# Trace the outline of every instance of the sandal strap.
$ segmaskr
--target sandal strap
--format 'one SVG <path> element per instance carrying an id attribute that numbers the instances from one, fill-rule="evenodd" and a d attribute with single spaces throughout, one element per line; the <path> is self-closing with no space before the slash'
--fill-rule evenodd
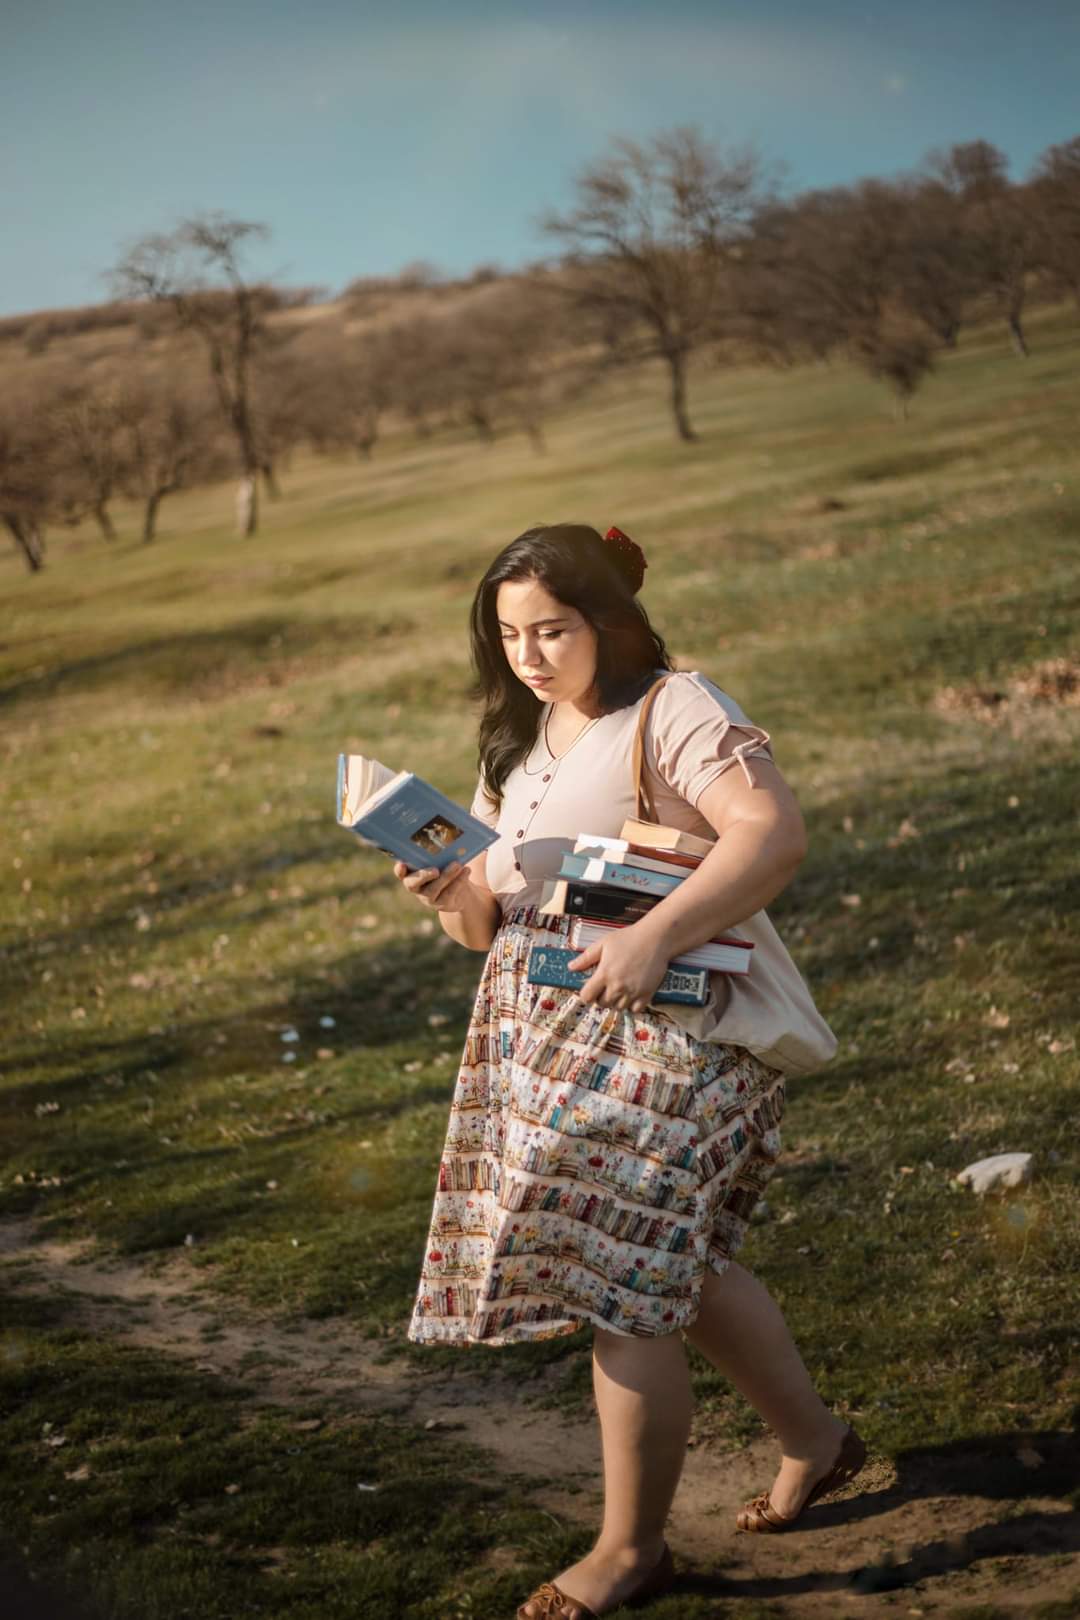
<path id="1" fill-rule="evenodd" d="M 528 1620 L 559 1620 L 568 1614 L 567 1604 L 579 1611 L 579 1620 L 597 1620 L 595 1614 L 579 1599 L 574 1599 L 562 1591 L 554 1581 L 548 1581 L 543 1583 L 518 1610 L 519 1617 L 527 1604 L 539 1605 Z M 654 1568 L 624 1603 L 632 1603 L 641 1598 L 654 1596 L 666 1591 L 675 1579 L 675 1567 L 670 1547 L 665 1540 L 663 1553 Z"/>
<path id="2" fill-rule="evenodd" d="M 768 1491 L 761 1493 L 746 1504 L 740 1515 L 741 1520 L 744 1516 L 749 1522 L 742 1528 L 751 1528 L 755 1530 L 784 1528 L 792 1521 L 778 1512 L 771 1502 Z"/>
<path id="3" fill-rule="evenodd" d="M 826 1476 L 816 1483 L 804 1502 L 802 1511 L 825 1495 L 853 1478 L 861 1469 L 865 1460 L 866 1447 L 853 1428 L 849 1425 L 842 1442 L 836 1462 Z"/>
<path id="4" fill-rule="evenodd" d="M 580 1620 L 597 1620 L 596 1616 L 582 1601 L 571 1597 L 560 1589 L 556 1583 L 548 1581 L 541 1584 L 519 1608 L 519 1617 L 527 1604 L 535 1605 L 533 1614 L 527 1620 L 558 1620 L 571 1612 L 567 1605 L 577 1608 L 580 1612 Z"/>
<path id="5" fill-rule="evenodd" d="M 742 1530 L 765 1531 L 782 1530 L 795 1523 L 806 1509 L 825 1495 L 854 1478 L 860 1471 L 866 1459 L 865 1443 L 849 1423 L 834 1465 L 814 1485 L 803 1502 L 798 1513 L 790 1517 L 779 1514 L 771 1502 L 768 1492 L 761 1493 L 746 1504 L 737 1517 L 736 1526 Z"/>

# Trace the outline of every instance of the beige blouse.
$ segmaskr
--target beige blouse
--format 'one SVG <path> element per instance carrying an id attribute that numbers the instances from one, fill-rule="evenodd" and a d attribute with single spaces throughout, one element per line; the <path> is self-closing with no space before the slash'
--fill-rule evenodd
<path id="1" fill-rule="evenodd" d="M 512 771 L 504 784 L 502 806 L 498 813 L 485 795 L 482 772 L 470 808 L 477 817 L 498 831 L 500 837 L 486 852 L 486 877 L 504 915 L 515 906 L 539 904 L 544 880 L 557 877 L 563 853 L 571 852 L 579 833 L 620 836 L 623 820 L 636 814 L 634 783 L 632 779 L 633 745 L 641 701 L 603 716 L 581 733 L 563 754 L 553 759 L 544 742 L 543 726 L 552 705 L 544 704 L 538 720 L 537 739 L 529 756 Z M 700 672 L 674 672 L 654 698 L 645 727 L 647 778 L 661 822 L 713 840 L 716 831 L 695 807 L 707 787 L 727 770 L 741 768 L 751 786 L 756 782 L 749 761 L 755 754 L 772 759 L 769 733 L 751 723 L 736 701 Z"/>

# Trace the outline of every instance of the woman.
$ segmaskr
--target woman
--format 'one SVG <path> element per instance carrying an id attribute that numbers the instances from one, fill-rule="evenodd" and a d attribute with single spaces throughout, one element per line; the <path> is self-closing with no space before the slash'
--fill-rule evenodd
<path id="1" fill-rule="evenodd" d="M 480 857 L 435 874 L 395 863 L 395 874 L 459 944 L 487 952 L 454 1095 L 423 1267 L 408 1335 L 412 1341 L 499 1345 L 593 1328 L 593 1382 L 601 1426 L 605 1491 L 603 1528 L 588 1555 L 545 1583 L 518 1610 L 519 1620 L 586 1620 L 668 1588 L 675 1574 L 663 1531 L 684 1459 L 693 1406 L 683 1335 L 739 1389 L 778 1436 L 783 1454 L 774 1484 L 738 1514 L 740 1530 L 786 1529 L 808 1504 L 856 1473 L 866 1453 L 857 1435 L 824 1407 L 769 1292 L 733 1259 L 778 1155 L 785 1076 L 742 1047 L 697 1037 L 650 1001 L 671 959 L 763 909 L 790 881 L 807 849 L 802 813 L 770 755 L 769 737 L 725 694 L 695 672 L 670 672 L 648 710 L 644 753 L 659 821 L 717 840 L 706 859 L 641 919 L 578 953 L 569 966 L 589 974 L 579 993 L 527 983 L 530 944 L 564 937 L 571 919 L 538 911 L 543 888 L 580 832 L 617 836 L 636 803 L 630 752 L 644 694 L 674 664 L 635 596 L 647 566 L 639 547 L 621 533 L 565 524 L 532 528 L 497 555 L 478 586 L 471 614 L 472 652 L 485 705 L 479 736 L 481 771 L 472 809 L 501 835 Z"/>

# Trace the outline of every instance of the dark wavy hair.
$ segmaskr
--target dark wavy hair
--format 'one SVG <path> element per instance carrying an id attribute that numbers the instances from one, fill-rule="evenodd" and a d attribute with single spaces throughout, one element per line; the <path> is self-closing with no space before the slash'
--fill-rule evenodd
<path id="1" fill-rule="evenodd" d="M 477 763 L 497 807 L 501 805 L 502 787 L 513 768 L 527 757 L 536 740 L 541 704 L 510 668 L 497 619 L 497 594 L 502 582 L 537 580 L 559 603 L 576 608 L 597 633 L 596 690 L 602 714 L 636 703 L 651 683 L 656 669 L 675 669 L 664 642 L 633 593 L 638 579 L 632 563 L 593 528 L 580 524 L 535 525 L 507 545 L 492 561 L 477 587 L 470 614 L 471 651 L 475 677 L 469 696 L 483 705 L 479 726 Z"/>

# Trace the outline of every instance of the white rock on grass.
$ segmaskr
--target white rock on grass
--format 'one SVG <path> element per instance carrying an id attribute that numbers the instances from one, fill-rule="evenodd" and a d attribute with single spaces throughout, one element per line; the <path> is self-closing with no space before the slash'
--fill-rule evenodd
<path id="1" fill-rule="evenodd" d="M 995 1155 L 973 1163 L 960 1172 L 955 1179 L 960 1185 L 969 1185 L 980 1196 L 990 1191 L 1022 1186 L 1030 1180 L 1033 1155 L 1029 1152 L 1014 1152 Z"/>

